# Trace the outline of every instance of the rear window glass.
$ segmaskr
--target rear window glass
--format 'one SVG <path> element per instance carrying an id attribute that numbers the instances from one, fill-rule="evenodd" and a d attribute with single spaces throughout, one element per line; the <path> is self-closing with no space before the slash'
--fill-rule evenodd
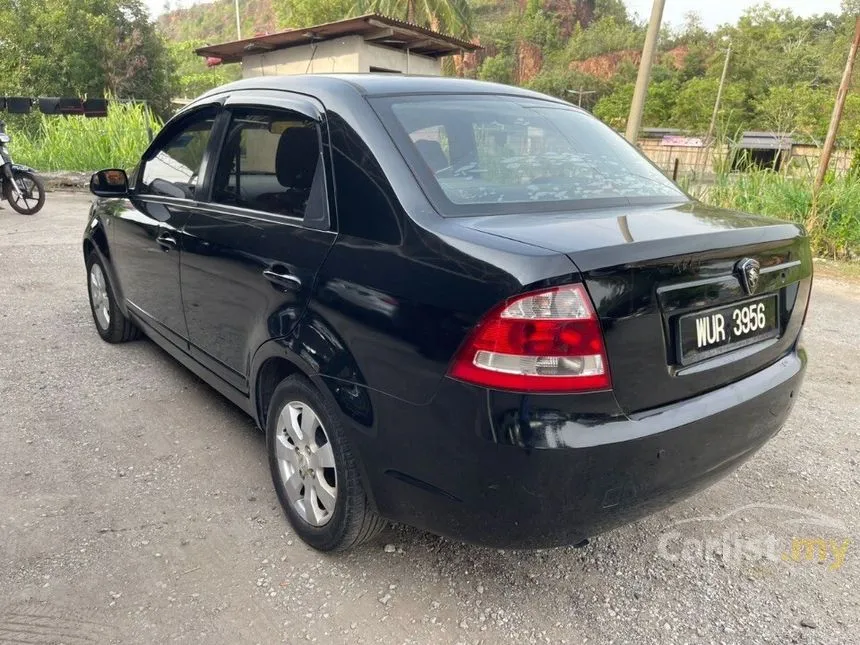
<path id="1" fill-rule="evenodd" d="M 389 129 L 429 195 L 444 214 L 479 212 L 573 208 L 600 202 L 631 203 L 686 200 L 686 196 L 639 152 L 608 127 L 585 113 L 550 102 L 501 96 L 455 96 L 451 97 L 402 97 L 378 100 L 374 105 L 388 117 Z"/>

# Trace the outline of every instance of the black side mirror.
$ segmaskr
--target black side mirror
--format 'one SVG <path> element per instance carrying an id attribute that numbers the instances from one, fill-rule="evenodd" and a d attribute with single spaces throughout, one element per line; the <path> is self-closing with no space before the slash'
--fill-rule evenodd
<path id="1" fill-rule="evenodd" d="M 90 183 L 90 191 L 95 195 L 101 197 L 123 197 L 128 195 L 129 190 L 128 179 L 125 171 L 121 169 L 108 169 L 99 171 L 92 175 Z"/>

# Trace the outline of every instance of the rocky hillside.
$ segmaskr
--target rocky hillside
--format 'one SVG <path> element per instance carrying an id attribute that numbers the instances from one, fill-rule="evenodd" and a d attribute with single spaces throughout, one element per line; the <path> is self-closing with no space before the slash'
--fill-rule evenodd
<path id="1" fill-rule="evenodd" d="M 236 30 L 234 0 L 217 0 L 211 3 L 193 5 L 187 8 L 174 10 L 161 15 L 157 20 L 158 28 L 168 41 L 175 43 L 187 41 L 199 41 L 214 43 L 235 40 Z M 239 0 L 243 37 L 277 31 L 278 27 L 273 9 L 271 0 Z"/>

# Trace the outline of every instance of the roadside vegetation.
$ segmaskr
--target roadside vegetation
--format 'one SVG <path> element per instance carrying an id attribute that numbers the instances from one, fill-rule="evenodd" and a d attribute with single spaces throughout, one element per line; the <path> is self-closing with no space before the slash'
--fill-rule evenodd
<path id="1" fill-rule="evenodd" d="M 161 121 L 142 104 L 111 102 L 107 118 L 87 118 L 82 116 L 60 117 L 38 115 L 29 127 L 14 133 L 11 145 L 14 158 L 41 171 L 90 171 L 109 167 L 129 168 L 138 162 L 141 154 L 150 141 L 148 131 L 157 132 L 161 126 Z"/>
<path id="2" fill-rule="evenodd" d="M 743 173 L 718 173 L 714 184 L 690 187 L 690 193 L 704 202 L 721 207 L 790 220 L 803 225 L 810 235 L 814 252 L 821 256 L 837 259 L 850 259 L 860 257 L 860 178 L 854 173 L 838 176 L 830 175 L 817 196 L 812 193 L 813 174 L 809 173 L 789 174 L 767 170 L 753 170 Z"/>

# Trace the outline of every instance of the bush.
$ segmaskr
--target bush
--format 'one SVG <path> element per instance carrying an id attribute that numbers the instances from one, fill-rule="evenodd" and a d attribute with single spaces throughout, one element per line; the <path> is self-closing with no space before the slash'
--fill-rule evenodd
<path id="1" fill-rule="evenodd" d="M 161 126 L 161 122 L 151 112 L 147 121 L 147 110 L 142 103 L 118 103 L 111 101 L 107 118 L 88 118 L 81 116 L 64 117 L 41 115 L 33 133 L 9 131 L 12 136 L 11 151 L 16 161 L 43 171 L 63 170 L 78 171 L 90 171 L 112 167 L 127 168 L 136 164 L 149 142 L 147 122 L 154 134 Z"/>
<path id="2" fill-rule="evenodd" d="M 717 206 L 790 220 L 802 225 L 807 229 L 815 252 L 821 255 L 849 259 L 860 254 L 860 178 L 850 174 L 839 177 L 829 177 L 815 199 L 812 192 L 813 176 L 790 176 L 766 170 L 759 170 L 738 174 L 722 174 L 718 176 L 714 185 L 700 189 L 698 196 L 703 201 Z"/>

